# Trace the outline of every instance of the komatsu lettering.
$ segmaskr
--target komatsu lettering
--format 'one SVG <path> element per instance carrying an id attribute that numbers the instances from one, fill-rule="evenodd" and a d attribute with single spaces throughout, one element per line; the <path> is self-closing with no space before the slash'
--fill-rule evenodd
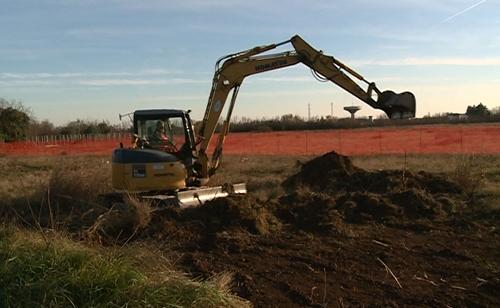
<path id="1" fill-rule="evenodd" d="M 284 60 L 278 60 L 273 62 L 259 65 L 255 66 L 255 70 L 258 71 L 262 71 L 272 69 L 277 67 L 286 65 L 288 61 Z"/>

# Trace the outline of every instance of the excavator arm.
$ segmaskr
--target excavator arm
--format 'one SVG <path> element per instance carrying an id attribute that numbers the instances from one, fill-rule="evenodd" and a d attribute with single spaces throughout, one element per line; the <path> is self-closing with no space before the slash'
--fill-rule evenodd
<path id="1" fill-rule="evenodd" d="M 201 166 L 201 178 L 208 179 L 219 166 L 225 137 L 229 131 L 229 124 L 239 89 L 245 77 L 255 74 L 287 67 L 300 63 L 307 65 L 320 80 L 333 82 L 356 97 L 374 108 L 382 110 L 391 118 L 409 118 L 415 116 L 415 98 L 412 93 L 408 92 L 397 94 L 391 91 L 381 92 L 374 83 L 368 82 L 358 73 L 333 57 L 325 55 L 308 44 L 297 35 L 288 40 L 280 43 L 256 47 L 252 49 L 223 57 L 217 61 L 211 91 L 199 133 L 201 140 L 198 152 L 198 162 Z M 210 162 L 206 152 L 230 92 L 233 93 L 223 126 L 218 138 L 215 149 Z M 259 55 L 274 48 L 291 42 L 295 50 L 269 55 Z M 353 79 L 353 77 L 367 84 L 367 91 L 360 87 Z M 377 101 L 372 98 L 373 91 L 377 95 Z"/>

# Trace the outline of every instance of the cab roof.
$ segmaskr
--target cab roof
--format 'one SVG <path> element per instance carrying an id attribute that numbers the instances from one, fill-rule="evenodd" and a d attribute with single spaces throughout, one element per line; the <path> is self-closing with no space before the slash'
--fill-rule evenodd
<path id="1" fill-rule="evenodd" d="M 187 112 L 183 110 L 171 109 L 147 109 L 145 110 L 136 110 L 134 113 L 134 118 L 151 118 L 173 116 L 182 116 L 189 112 Z"/>

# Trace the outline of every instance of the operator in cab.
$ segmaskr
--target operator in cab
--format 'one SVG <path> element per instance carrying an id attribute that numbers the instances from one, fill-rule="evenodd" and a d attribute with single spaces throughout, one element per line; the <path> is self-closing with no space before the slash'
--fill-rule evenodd
<path id="1" fill-rule="evenodd" d="M 156 126 L 155 130 L 150 138 L 150 146 L 153 148 L 161 150 L 172 153 L 177 152 L 177 147 L 176 149 L 175 145 L 171 139 L 166 133 L 165 128 L 165 122 L 161 120 L 157 120 Z"/>
<path id="2" fill-rule="evenodd" d="M 165 133 L 165 125 L 163 121 L 159 120 L 158 120 L 156 124 L 156 128 L 151 137 L 151 142 L 155 144 L 162 144 L 168 142 L 169 138 L 168 137 Z"/>

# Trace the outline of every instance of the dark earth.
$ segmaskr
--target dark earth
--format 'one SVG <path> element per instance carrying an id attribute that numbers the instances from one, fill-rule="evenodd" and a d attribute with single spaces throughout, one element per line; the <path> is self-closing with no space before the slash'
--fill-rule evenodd
<path id="1" fill-rule="evenodd" d="M 500 213 L 477 208 L 464 195 L 460 186 L 441 175 L 423 172 L 413 173 L 402 170 L 368 172 L 353 166 L 348 157 L 331 152 L 302 165 L 299 172 L 286 180 L 283 185 L 287 193 L 281 197 L 265 201 L 258 200 L 249 195 L 214 200 L 201 207 L 184 210 L 164 209 L 156 211 L 149 225 L 141 235 L 142 240 L 165 243 L 167 253 L 179 258 L 178 266 L 195 277 L 207 278 L 222 272 L 234 273 L 232 291 L 259 307 L 277 306 L 286 307 L 340 307 L 369 305 L 384 306 L 495 307 L 500 305 L 500 260 L 499 223 Z"/>
<path id="2" fill-rule="evenodd" d="M 297 173 L 283 182 L 284 194 L 268 200 L 258 199 L 251 194 L 213 200 L 199 207 L 182 210 L 167 207 L 156 208 L 150 213 L 138 206 L 114 206 L 110 209 L 97 204 L 70 201 L 52 202 L 52 209 L 65 219 L 64 224 L 70 232 L 81 238 L 94 238 L 103 244 L 112 245 L 134 241 L 149 244 L 173 259 L 177 267 L 195 278 L 208 278 L 223 272 L 233 274 L 232 291 L 259 307 L 328 307 L 373 306 L 500 307 L 500 212 L 482 204 L 480 198 L 471 199 L 458 184 L 441 174 L 403 170 L 366 171 L 354 166 L 348 157 L 331 152 L 302 164 Z M 44 207 L 34 212 L 29 209 L 19 209 L 13 217 L 35 217 L 43 225 L 53 225 L 51 207 Z"/>

